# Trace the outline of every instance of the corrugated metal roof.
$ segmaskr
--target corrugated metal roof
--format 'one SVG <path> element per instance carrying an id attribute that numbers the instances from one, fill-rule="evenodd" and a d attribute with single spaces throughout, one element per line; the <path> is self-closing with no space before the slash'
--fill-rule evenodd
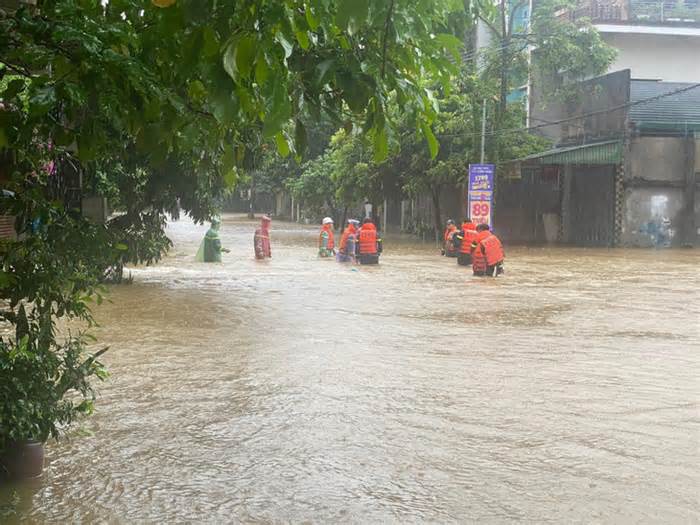
<path id="1" fill-rule="evenodd" d="M 657 99 L 649 102 L 631 106 L 629 110 L 629 117 L 639 130 L 680 131 L 700 131 L 700 86 L 687 91 Z M 633 103 L 645 99 L 662 95 L 693 86 L 695 83 L 682 83 L 640 80 L 632 80 L 630 84 L 630 102 Z"/>
<path id="2" fill-rule="evenodd" d="M 621 141 L 616 140 L 583 145 L 557 148 L 523 158 L 519 160 L 525 162 L 529 161 L 537 163 L 541 165 L 600 165 L 617 164 L 621 162 L 622 154 L 622 146 Z"/>

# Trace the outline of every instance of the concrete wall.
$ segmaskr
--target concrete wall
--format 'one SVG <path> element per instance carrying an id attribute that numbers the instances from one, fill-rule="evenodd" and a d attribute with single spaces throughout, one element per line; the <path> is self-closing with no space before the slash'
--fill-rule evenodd
<path id="1" fill-rule="evenodd" d="M 627 111 L 623 109 L 607 111 L 611 108 L 623 106 L 630 101 L 630 70 L 621 70 L 580 83 L 577 94 L 569 99 L 565 107 L 565 113 L 561 118 L 571 118 L 581 115 L 590 115 L 585 117 L 570 121 L 562 124 L 562 136 L 564 141 L 569 142 L 582 143 L 586 141 L 601 140 L 608 138 L 617 138 L 626 131 Z"/>
<path id="2" fill-rule="evenodd" d="M 626 177 L 627 181 L 631 179 L 654 181 L 675 181 L 679 183 L 684 180 L 684 168 L 685 164 L 684 157 L 684 140 L 677 137 L 635 137 L 630 140 L 630 163 Z"/>
<path id="3" fill-rule="evenodd" d="M 696 137 L 695 146 L 695 191 L 693 208 L 694 206 L 694 232 L 695 236 L 694 241 L 694 246 L 700 246 L 700 187 L 698 187 L 698 181 L 700 181 L 700 137 Z"/>
<path id="4" fill-rule="evenodd" d="M 700 36 L 685 36 L 621 33 L 603 33 L 602 38 L 610 45 L 618 50 L 618 55 L 609 70 L 614 71 L 625 69 L 630 69 L 632 79 L 657 79 L 676 82 L 700 82 L 700 67 L 698 62 L 700 53 Z"/>
<path id="5" fill-rule="evenodd" d="M 540 126 L 549 122 L 555 122 L 566 119 L 572 119 L 560 124 L 544 126 L 536 131 L 558 143 L 583 143 L 587 141 L 603 140 L 609 138 L 618 138 L 626 129 L 627 112 L 625 110 L 605 111 L 612 107 L 622 106 L 629 101 L 630 81 L 630 70 L 622 70 L 582 82 L 576 86 L 576 93 L 563 102 L 548 98 L 543 92 L 545 84 L 558 81 L 555 79 L 538 77 L 534 74 L 531 89 L 529 118 L 531 126 Z M 581 118 L 574 118 L 591 112 L 596 114 Z"/>
<path id="6" fill-rule="evenodd" d="M 700 190 L 696 190 L 695 195 L 694 212 L 695 210 L 695 223 L 694 221 L 695 229 L 695 241 L 694 246 L 696 247 L 700 246 Z M 700 169 L 697 174 L 697 177 L 700 178 Z"/>
<path id="7" fill-rule="evenodd" d="M 688 173 L 691 169 L 688 162 L 693 162 L 696 171 L 700 171 L 700 157 L 692 152 L 688 153 L 688 139 L 677 137 L 637 137 L 631 139 L 627 169 L 624 182 L 623 222 L 622 227 L 621 244 L 633 246 L 651 246 L 661 244 L 678 245 L 684 243 L 697 244 L 697 231 L 693 234 L 699 219 L 697 196 L 694 203 L 689 203 L 686 188 Z M 693 221 L 687 214 L 694 207 L 695 217 Z M 700 147 L 697 141 L 689 147 L 694 147 L 700 154 Z M 659 233 L 667 239 L 659 241 Z"/>
<path id="8" fill-rule="evenodd" d="M 562 130 L 560 125 L 546 125 L 547 123 L 557 121 L 565 114 L 563 101 L 551 98 L 545 95 L 544 91 L 547 86 L 551 88 L 561 86 L 562 82 L 561 76 L 553 75 L 545 75 L 535 67 L 531 74 L 528 92 L 528 126 L 544 126 L 537 129 L 535 133 L 545 137 L 555 143 L 560 142 L 562 135 Z M 537 64 L 537 51 L 533 51 L 532 56 L 533 63 Z"/>
<path id="9" fill-rule="evenodd" d="M 679 225 L 683 208 L 683 191 L 678 188 L 646 188 L 634 187 L 625 189 L 625 197 L 623 224 L 621 242 L 622 246 L 630 246 L 651 247 L 659 243 L 657 239 L 657 232 L 661 229 L 667 229 L 670 245 L 677 245 L 678 239 Z M 661 222 L 665 217 L 671 222 L 667 225 Z"/>

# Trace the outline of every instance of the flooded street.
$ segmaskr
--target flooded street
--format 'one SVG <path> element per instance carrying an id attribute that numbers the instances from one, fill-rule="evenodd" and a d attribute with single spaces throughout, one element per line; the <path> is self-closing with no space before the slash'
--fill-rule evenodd
<path id="1" fill-rule="evenodd" d="M 110 302 L 97 309 L 99 342 L 112 348 L 104 359 L 112 375 L 100 388 L 96 414 L 66 440 L 48 446 L 48 467 L 40 480 L 0 488 L 0 510 L 11 523 L 173 523 L 198 522 L 313 523 L 454 522 L 474 521 L 700 523 L 700 298 L 700 258 L 697 251 L 636 251 L 506 247 L 506 276 L 493 280 L 475 278 L 452 259 L 439 258 L 433 245 L 388 238 L 380 267 L 354 267 L 316 258 L 316 228 L 273 222 L 272 261 L 253 260 L 252 223 L 237 217 L 224 217 L 221 244 L 231 249 L 220 266 L 193 261 L 205 228 L 183 219 L 169 226 L 174 249 L 158 266 L 134 270 L 134 285 L 113 288 Z"/>

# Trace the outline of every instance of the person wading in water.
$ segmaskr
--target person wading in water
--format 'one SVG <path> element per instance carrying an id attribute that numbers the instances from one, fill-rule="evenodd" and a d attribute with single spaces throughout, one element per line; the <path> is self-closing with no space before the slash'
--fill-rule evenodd
<path id="1" fill-rule="evenodd" d="M 228 249 L 222 248 L 219 235 L 220 221 L 218 218 L 213 218 L 210 227 L 201 243 L 195 259 L 200 262 L 222 262 L 222 252 L 230 253 Z"/>
<path id="2" fill-rule="evenodd" d="M 266 215 L 264 215 L 261 220 L 261 226 L 254 232 L 254 245 L 255 257 L 260 260 L 262 259 L 271 258 L 271 249 L 269 227 L 270 229 L 271 219 Z"/>
<path id="3" fill-rule="evenodd" d="M 378 264 L 380 255 L 382 250 L 382 241 L 378 236 L 376 227 L 371 218 L 365 218 L 358 234 L 358 259 L 360 263 L 364 265 L 371 264 Z"/>
<path id="4" fill-rule="evenodd" d="M 505 256 L 501 241 L 498 237 L 491 232 L 488 224 L 481 224 L 477 226 L 477 236 L 471 245 L 473 274 L 479 276 L 495 277 L 503 273 L 503 263 Z"/>
<path id="5" fill-rule="evenodd" d="M 335 256 L 334 233 L 334 227 L 333 218 L 327 217 L 322 220 L 322 228 L 319 234 L 319 257 L 326 258 Z"/>

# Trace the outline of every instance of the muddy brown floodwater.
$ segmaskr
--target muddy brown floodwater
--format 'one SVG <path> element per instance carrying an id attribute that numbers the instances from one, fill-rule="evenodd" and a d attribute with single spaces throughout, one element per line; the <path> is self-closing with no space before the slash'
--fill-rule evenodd
<path id="1" fill-rule="evenodd" d="M 222 225 L 223 244 L 232 250 L 221 266 L 195 263 L 194 254 L 206 228 L 182 219 L 169 227 L 176 247 L 160 265 L 134 270 L 135 284 L 112 289 L 111 301 L 98 309 L 100 341 L 112 347 L 106 358 L 112 377 L 101 389 L 96 414 L 68 439 L 47 447 L 48 465 L 44 477 L 26 484 L 0 486 L 0 521 L 38 523 L 300 523 L 461 522 L 472 521 L 697 523 L 700 519 L 700 346 L 700 258 L 697 251 L 621 251 L 550 248 L 507 248 L 506 275 L 495 280 L 478 279 L 437 254 L 433 246 L 404 239 L 388 240 L 380 266 L 355 268 L 316 258 L 316 228 L 273 223 L 273 260 L 261 263 L 252 260 L 252 222 L 227 216 Z"/>

